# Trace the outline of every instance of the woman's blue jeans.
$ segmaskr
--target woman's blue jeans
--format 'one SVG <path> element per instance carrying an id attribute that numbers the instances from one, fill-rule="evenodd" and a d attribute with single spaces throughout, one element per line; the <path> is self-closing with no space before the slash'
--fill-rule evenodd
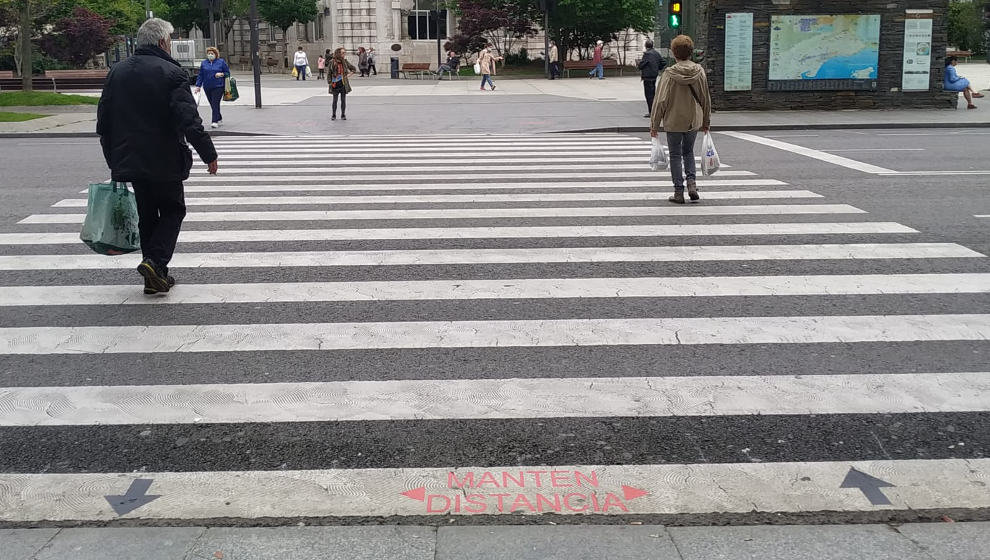
<path id="1" fill-rule="evenodd" d="M 494 90 L 495 86 L 490 74 L 484 74 L 482 78 L 481 87 L 483 90 L 484 88 L 486 83 L 490 85 Z"/>

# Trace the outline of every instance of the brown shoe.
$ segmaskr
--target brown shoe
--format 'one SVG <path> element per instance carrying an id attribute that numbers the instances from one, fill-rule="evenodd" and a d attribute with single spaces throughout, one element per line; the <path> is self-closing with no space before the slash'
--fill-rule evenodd
<path id="1" fill-rule="evenodd" d="M 683 191 L 675 191 L 674 195 L 668 198 L 668 200 L 673 203 L 680 204 L 685 204 L 685 200 L 684 196 Z"/>
<path id="2" fill-rule="evenodd" d="M 697 187 L 696 181 L 692 180 L 688 180 L 686 184 L 689 197 L 692 202 L 697 202 L 700 198 Z"/>

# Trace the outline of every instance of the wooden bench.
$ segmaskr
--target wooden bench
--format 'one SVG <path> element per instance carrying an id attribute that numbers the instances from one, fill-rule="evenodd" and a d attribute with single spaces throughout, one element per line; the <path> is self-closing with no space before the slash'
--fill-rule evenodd
<path id="1" fill-rule="evenodd" d="M 15 78 L 14 73 L 13 71 L 0 71 L 0 79 L 13 79 Z"/>
<path id="2" fill-rule="evenodd" d="M 969 61 L 973 54 L 971 51 L 955 50 L 949 50 L 946 54 L 947 57 L 954 56 L 967 62 Z"/>
<path id="3" fill-rule="evenodd" d="M 430 63 L 403 63 L 400 68 L 400 73 L 407 79 L 409 74 L 417 76 L 417 78 L 421 79 L 426 75 L 430 73 Z"/>
<path id="4" fill-rule="evenodd" d="M 39 77 L 32 77 L 32 89 L 40 91 L 52 91 L 55 89 L 55 85 L 51 78 Z M 0 77 L 0 91 L 18 91 L 22 90 L 22 82 L 21 78 L 11 78 L 9 79 Z"/>
<path id="5" fill-rule="evenodd" d="M 570 75 L 570 70 L 580 70 L 589 71 L 595 68 L 596 64 L 591 60 L 581 60 L 579 61 L 564 61 L 564 69 L 569 79 Z M 617 61 L 613 59 L 603 59 L 602 64 L 604 70 L 616 70 L 619 76 L 622 76 L 623 71 L 623 67 L 619 65 Z"/>
<path id="6" fill-rule="evenodd" d="M 79 69 L 75 70 L 46 70 L 44 76 L 52 81 L 53 85 L 53 90 L 58 91 L 59 89 L 68 90 L 102 89 L 108 72 L 106 69 Z"/>

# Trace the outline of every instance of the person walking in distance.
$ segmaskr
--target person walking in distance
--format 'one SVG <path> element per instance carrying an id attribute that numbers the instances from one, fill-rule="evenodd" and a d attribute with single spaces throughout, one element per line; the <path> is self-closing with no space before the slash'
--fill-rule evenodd
<path id="1" fill-rule="evenodd" d="M 648 40 L 645 44 L 646 49 L 638 66 L 640 70 L 644 85 L 644 90 L 647 106 L 647 113 L 644 117 L 649 118 L 651 113 L 656 92 L 656 82 L 658 77 L 665 67 L 666 63 L 661 55 L 654 48 L 654 43 Z"/>
<path id="2" fill-rule="evenodd" d="M 150 18 L 139 27 L 135 54 L 112 67 L 106 79 L 97 112 L 97 130 L 104 155 L 114 181 L 132 183 L 139 213 L 139 228 L 143 258 L 137 270 L 144 277 L 144 292 L 149 295 L 168 292 L 175 282 L 168 271 L 186 209 L 184 199 L 183 181 L 187 179 L 193 162 L 187 141 L 194 147 L 211 174 L 216 174 L 218 167 L 217 152 L 199 117 L 197 105 L 190 90 L 187 73 L 170 55 L 173 26 L 165 20 Z"/>
<path id="3" fill-rule="evenodd" d="M 329 92 L 332 96 L 332 115 L 331 120 L 336 120 L 338 104 L 340 100 L 341 119 L 346 121 L 346 97 L 351 91 L 351 87 L 349 83 L 349 77 L 353 75 L 357 70 L 350 62 L 346 60 L 346 49 L 339 47 L 334 53 L 328 64 L 327 75 L 327 79 L 329 86 Z"/>
<path id="4" fill-rule="evenodd" d="M 592 79 L 597 76 L 599 80 L 604 79 L 603 62 L 603 48 L 604 44 L 602 40 L 598 40 L 594 49 L 592 61 L 596 65 L 589 73 L 589 77 Z"/>
<path id="5" fill-rule="evenodd" d="M 554 80 L 561 75 L 559 61 L 559 50 L 555 41 L 550 41 L 550 50 L 548 58 L 550 73 L 550 80 Z"/>
<path id="6" fill-rule="evenodd" d="M 212 111 L 211 128 L 218 128 L 222 123 L 222 118 L 220 107 L 225 91 L 226 78 L 230 76 L 230 70 L 228 65 L 219 55 L 219 50 L 210 46 L 207 50 L 207 59 L 202 62 L 196 82 L 196 95 L 204 88 Z"/>
<path id="7" fill-rule="evenodd" d="M 480 64 L 482 76 L 481 90 L 484 91 L 486 83 L 490 85 L 493 92 L 496 88 L 491 76 L 495 73 L 495 67 L 496 61 L 502 60 L 502 57 L 495 56 L 492 51 L 493 47 L 489 44 L 480 52 L 478 62 Z"/>
<path id="8" fill-rule="evenodd" d="M 309 64 L 307 55 L 302 46 L 300 46 L 294 56 L 294 66 L 297 72 L 296 78 L 297 82 L 301 77 L 304 82 L 307 78 L 306 71 Z"/>
<path id="9" fill-rule="evenodd" d="M 320 55 L 317 62 L 318 66 L 318 79 L 322 80 L 324 78 L 326 63 L 326 57 L 324 55 Z"/>
<path id="10" fill-rule="evenodd" d="M 651 123 L 651 137 L 657 137 L 661 125 L 665 131 L 669 148 L 671 173 L 675 194 L 668 199 L 671 203 L 684 204 L 685 174 L 689 196 L 692 203 L 700 200 L 696 183 L 696 163 L 694 157 L 694 146 L 698 130 L 708 134 L 710 125 L 711 103 L 706 75 L 703 68 L 690 60 L 694 47 L 692 39 L 685 35 L 679 35 L 672 40 L 670 48 L 677 62 L 662 72 L 652 110 Z"/>
<path id="11" fill-rule="evenodd" d="M 365 77 L 370 76 L 370 67 L 368 51 L 363 47 L 358 47 L 358 65 L 359 73 L 360 77 Z"/>
<path id="12" fill-rule="evenodd" d="M 375 76 L 377 76 L 377 72 L 375 58 L 376 54 L 375 53 L 375 49 L 373 48 L 369 48 L 368 55 L 369 71 Z"/>

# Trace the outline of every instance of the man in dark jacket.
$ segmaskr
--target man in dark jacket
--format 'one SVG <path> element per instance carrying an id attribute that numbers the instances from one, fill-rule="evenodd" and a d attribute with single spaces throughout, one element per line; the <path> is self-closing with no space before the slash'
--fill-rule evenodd
<path id="1" fill-rule="evenodd" d="M 648 108 L 648 113 L 644 116 L 649 119 L 651 109 L 653 105 L 656 93 L 656 82 L 658 77 L 665 67 L 666 63 L 660 54 L 654 48 L 654 43 L 648 40 L 645 44 L 646 49 L 638 66 L 641 71 L 642 78 L 644 83 L 644 91 Z"/>
<path id="2" fill-rule="evenodd" d="M 172 24 L 153 17 L 142 24 L 137 34 L 137 49 L 133 56 L 114 66 L 108 74 L 98 108 L 97 131 L 113 181 L 132 183 L 136 197 L 143 260 L 137 270 L 145 279 L 145 294 L 167 293 L 174 282 L 167 268 L 172 257 L 185 213 L 183 181 L 188 179 L 193 160 L 187 141 L 192 144 L 212 175 L 217 172 L 217 154 L 211 139 L 204 129 L 185 72 L 170 55 Z"/>

